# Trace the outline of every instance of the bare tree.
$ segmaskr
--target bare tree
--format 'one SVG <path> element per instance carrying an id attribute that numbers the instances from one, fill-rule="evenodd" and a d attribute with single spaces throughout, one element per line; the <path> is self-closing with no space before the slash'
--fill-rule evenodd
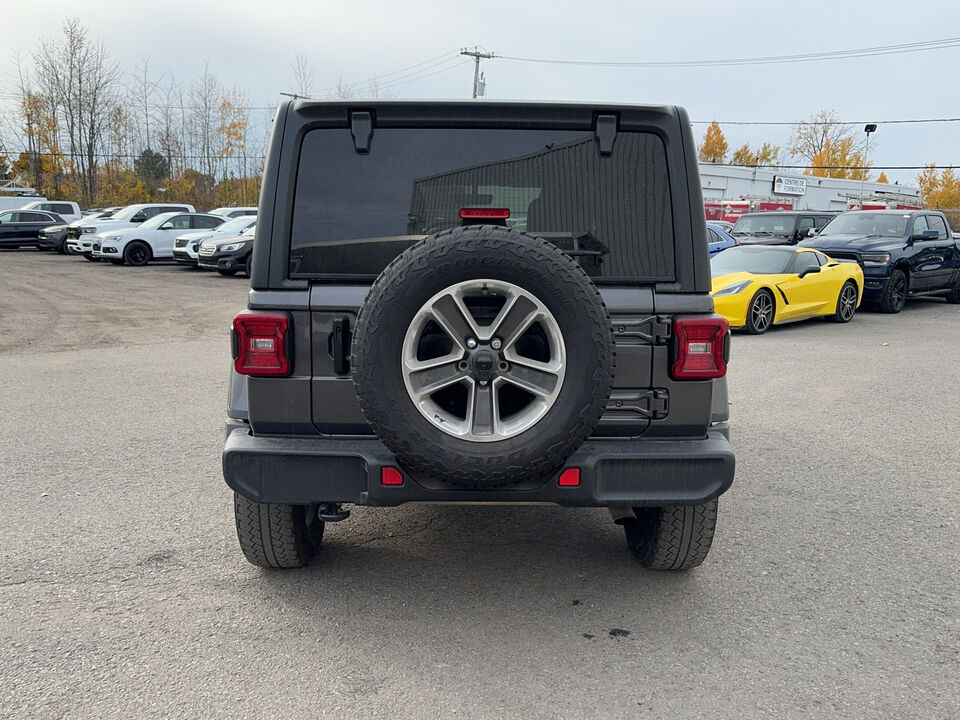
<path id="1" fill-rule="evenodd" d="M 804 159 L 811 163 L 831 145 L 835 146 L 848 138 L 853 138 L 853 130 L 851 125 L 842 123 L 836 111 L 824 109 L 816 113 L 803 123 L 793 126 L 791 140 L 788 149 L 791 156 Z M 859 144 L 854 144 L 854 149 L 859 149 Z"/>
<path id="2" fill-rule="evenodd" d="M 80 182 L 81 199 L 92 200 L 96 194 L 97 168 L 110 120 L 110 110 L 117 98 L 119 71 L 115 63 L 110 62 L 103 44 L 91 41 L 77 19 L 68 19 L 64 25 L 61 42 L 43 41 L 35 58 L 39 84 L 52 106 L 54 119 L 64 135 L 69 159 L 76 169 Z"/>
<path id="3" fill-rule="evenodd" d="M 309 97 L 312 93 L 312 87 L 315 80 L 315 72 L 312 64 L 304 53 L 297 51 L 294 56 L 294 60 L 292 64 L 293 70 L 293 82 L 292 93 L 302 97 Z"/>
<path id="4" fill-rule="evenodd" d="M 207 65 L 195 81 L 190 91 L 189 136 L 192 142 L 190 150 L 197 161 L 196 166 L 212 179 L 218 176 L 220 149 L 218 127 L 221 92 L 219 83 Z"/>

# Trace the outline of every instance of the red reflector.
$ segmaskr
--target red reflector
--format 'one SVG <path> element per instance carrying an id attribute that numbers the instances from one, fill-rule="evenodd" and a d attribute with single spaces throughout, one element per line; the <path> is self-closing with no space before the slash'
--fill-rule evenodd
<path id="1" fill-rule="evenodd" d="M 580 485 L 580 470 L 577 468 L 566 468 L 560 475 L 558 479 L 558 485 L 565 487 L 575 487 Z"/>
<path id="2" fill-rule="evenodd" d="M 508 219 L 510 216 L 510 210 L 507 208 L 461 208 L 459 212 L 461 219 L 475 220 L 476 219 Z"/>
<path id="3" fill-rule="evenodd" d="M 673 326 L 675 338 L 675 359 L 671 369 L 671 376 L 675 379 L 710 379 L 724 377 L 727 368 L 724 356 L 724 347 L 729 330 L 728 322 L 722 317 L 713 316 L 709 317 L 676 317 Z"/>
<path id="4" fill-rule="evenodd" d="M 241 374 L 259 376 L 285 376 L 291 372 L 291 364 L 287 354 L 287 338 L 290 327 L 290 319 L 286 313 L 273 313 L 250 311 L 245 311 L 234 317 L 233 328 L 236 335 L 236 347 L 235 370 Z"/>
<path id="5" fill-rule="evenodd" d="M 404 480 L 402 475 L 399 470 L 393 467 L 385 467 L 381 469 L 381 484 L 387 486 L 396 486 L 403 485 Z"/>

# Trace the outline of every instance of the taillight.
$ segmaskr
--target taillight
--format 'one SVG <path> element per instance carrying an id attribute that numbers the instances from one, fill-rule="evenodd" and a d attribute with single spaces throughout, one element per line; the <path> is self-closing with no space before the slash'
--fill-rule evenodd
<path id="1" fill-rule="evenodd" d="M 673 328 L 675 340 L 675 355 L 670 374 L 676 380 L 695 379 L 699 380 L 723 377 L 727 370 L 726 346 L 729 330 L 727 319 L 717 316 L 705 317 L 678 317 L 674 319 Z"/>
<path id="2" fill-rule="evenodd" d="M 486 219 L 493 220 L 507 220 L 510 216 L 510 210 L 507 208 L 461 208 L 459 214 L 461 219 L 470 220 L 482 220 Z"/>
<path id="3" fill-rule="evenodd" d="M 234 367 L 239 374 L 258 376 L 285 376 L 291 372 L 290 348 L 290 317 L 285 313 L 246 311 L 235 316 L 232 324 L 235 342 L 234 353 Z"/>

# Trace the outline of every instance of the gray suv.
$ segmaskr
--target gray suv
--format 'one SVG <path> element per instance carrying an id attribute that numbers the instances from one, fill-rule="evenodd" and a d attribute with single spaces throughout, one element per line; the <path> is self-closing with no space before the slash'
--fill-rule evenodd
<path id="1" fill-rule="evenodd" d="M 267 568 L 307 565 L 319 549 L 326 523 L 347 519 L 350 505 L 393 506 L 408 502 L 477 503 L 537 503 L 608 508 L 643 567 L 683 570 L 702 563 L 714 537 L 718 498 L 734 481 L 734 455 L 728 439 L 725 373 L 729 354 L 728 323 L 713 312 L 706 236 L 694 141 L 686 111 L 674 106 L 376 101 L 366 103 L 294 100 L 279 107 L 268 152 L 257 224 L 248 307 L 232 323 L 233 362 L 222 472 L 234 492 L 238 539 L 248 561 Z"/>

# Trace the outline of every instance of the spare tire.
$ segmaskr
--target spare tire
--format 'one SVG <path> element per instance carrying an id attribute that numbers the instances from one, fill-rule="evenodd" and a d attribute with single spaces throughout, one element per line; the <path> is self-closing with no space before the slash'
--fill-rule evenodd
<path id="1" fill-rule="evenodd" d="M 544 240 L 506 227 L 474 225 L 445 231 L 428 237 L 400 254 L 377 278 L 359 312 L 353 336 L 351 364 L 357 397 L 368 423 L 411 477 L 466 488 L 493 487 L 546 478 L 557 470 L 591 433 L 602 413 L 610 393 L 615 361 L 613 332 L 607 310 L 595 285 L 570 256 Z"/>

